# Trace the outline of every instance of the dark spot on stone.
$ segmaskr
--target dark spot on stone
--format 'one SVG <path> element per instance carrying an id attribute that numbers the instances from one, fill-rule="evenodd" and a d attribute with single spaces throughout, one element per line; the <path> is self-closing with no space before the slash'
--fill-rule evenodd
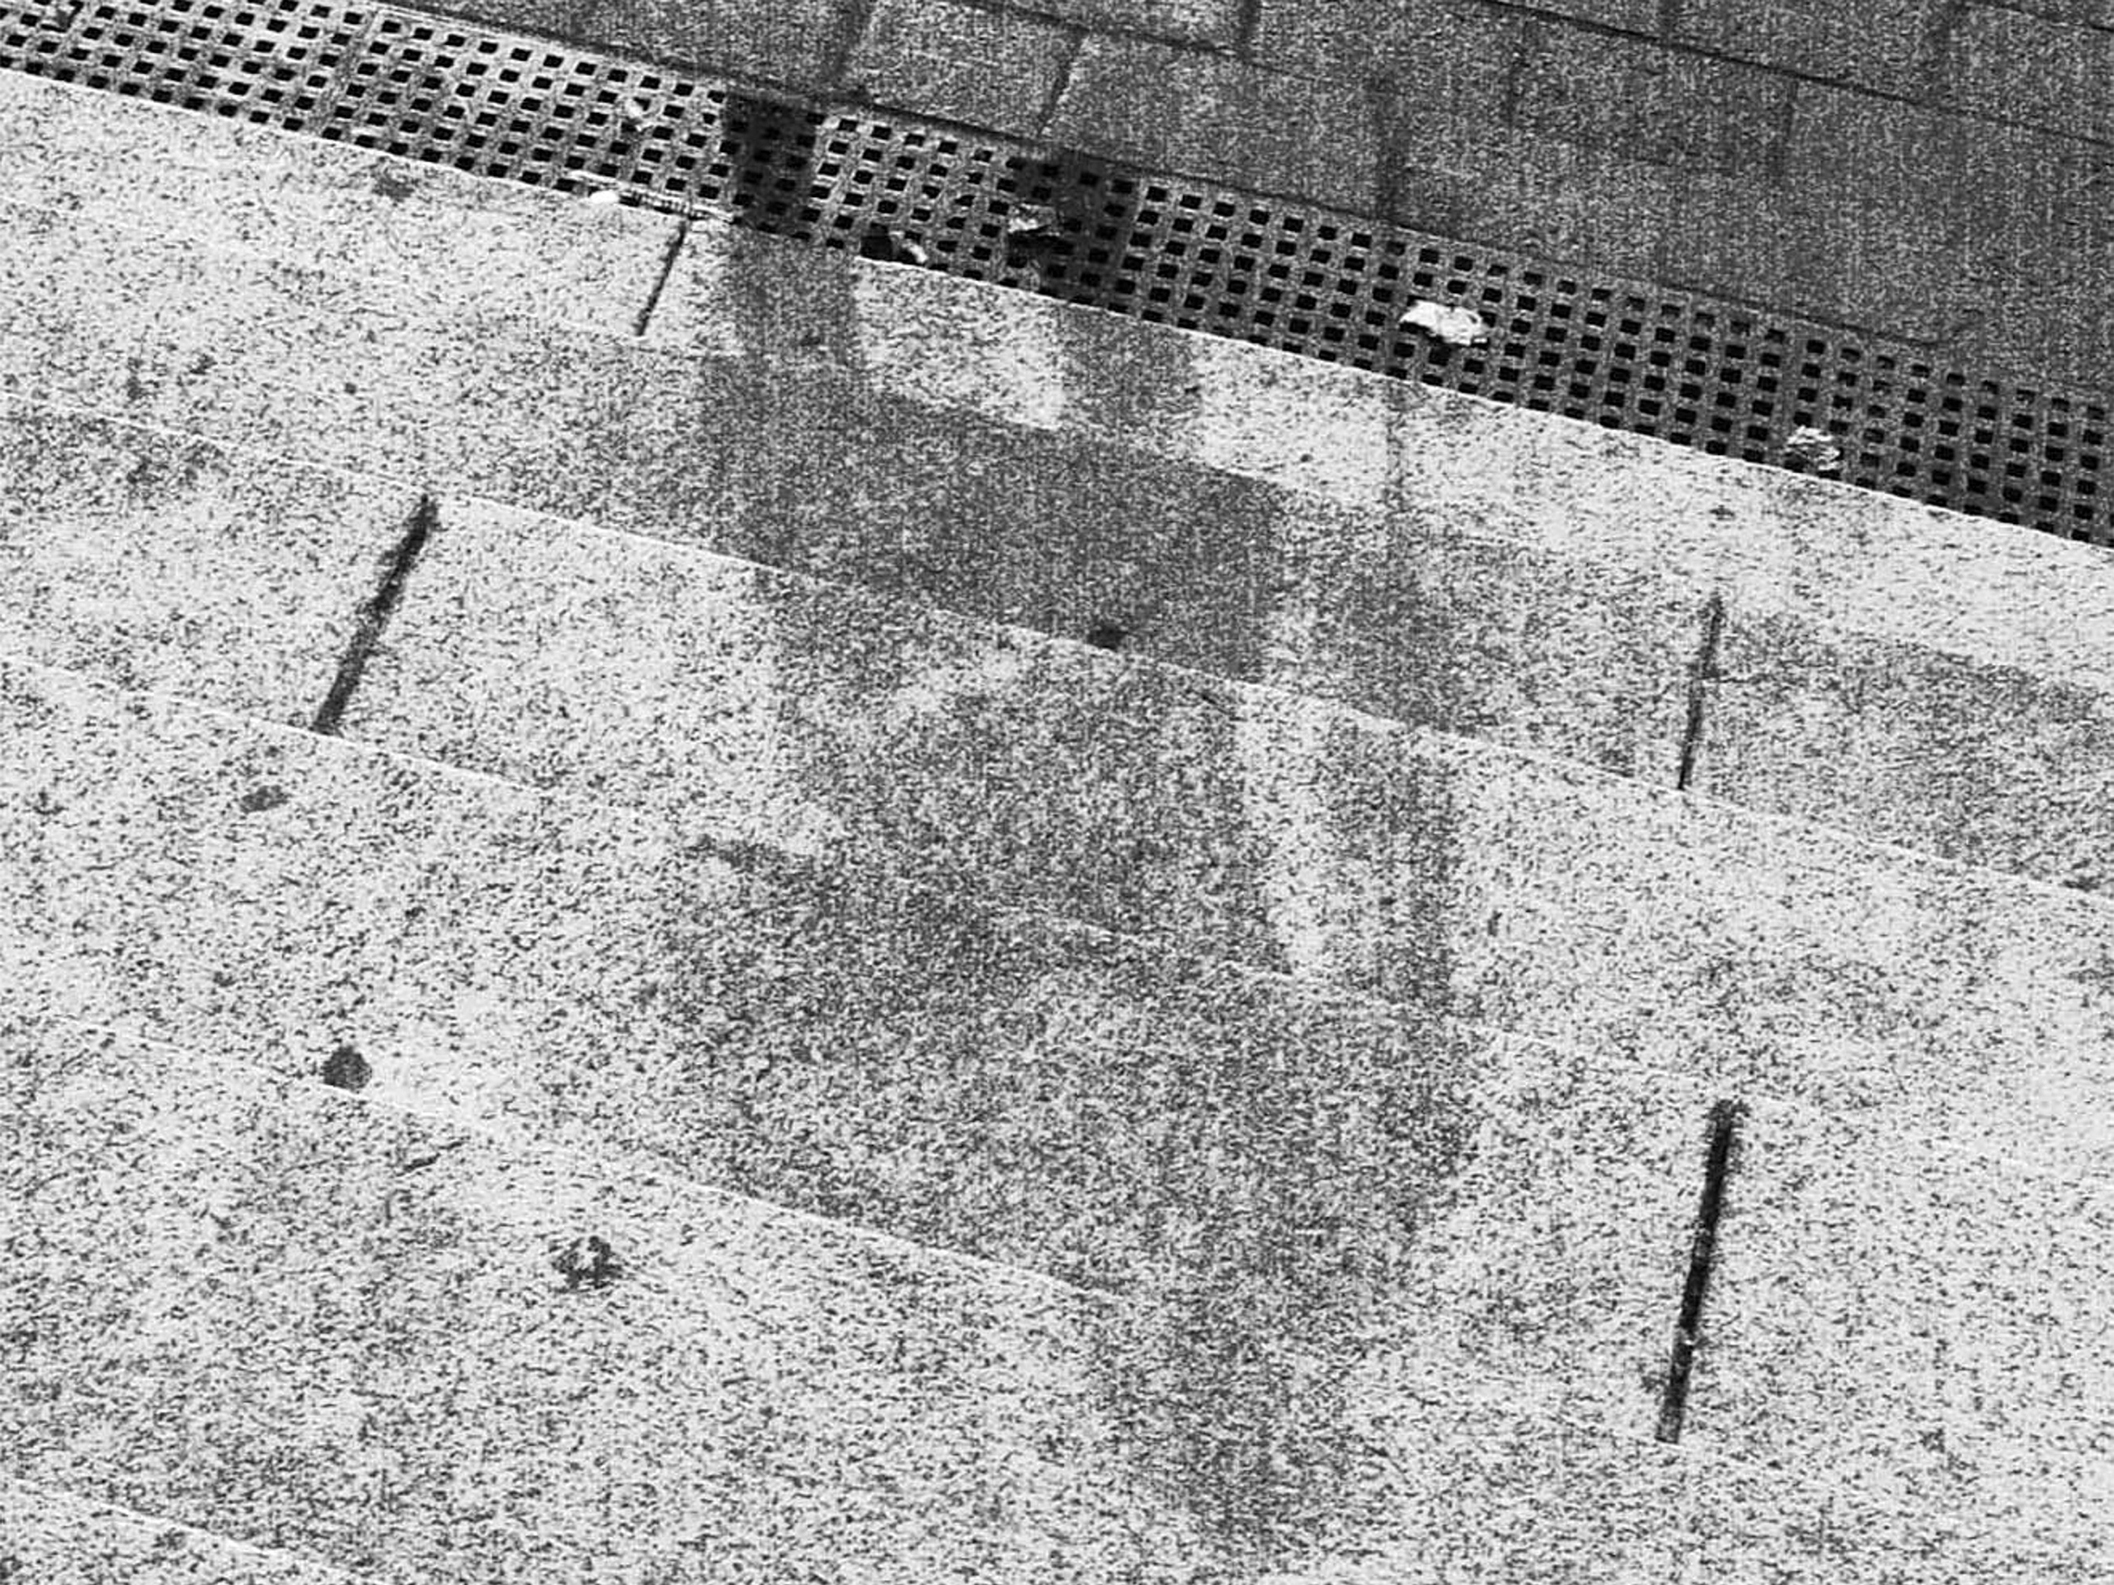
<path id="1" fill-rule="evenodd" d="M 599 1236 L 590 1235 L 570 1241 L 553 1256 L 553 1265 L 564 1277 L 568 1291 L 585 1286 L 596 1288 L 606 1287 L 617 1278 L 621 1269 L 610 1244 Z"/>
<path id="2" fill-rule="evenodd" d="M 251 813 L 263 812 L 285 805 L 289 800 L 289 795 L 276 785 L 264 784 L 244 795 L 240 802 L 240 806 L 244 812 Z"/>
<path id="3" fill-rule="evenodd" d="M 41 818 L 49 818 L 61 812 L 63 807 L 53 799 L 48 789 L 38 789 L 31 797 L 29 801 L 32 811 Z"/>
<path id="4" fill-rule="evenodd" d="M 187 368 L 187 374 L 193 376 L 201 376 L 209 372 L 215 366 L 215 358 L 209 353 L 200 353 Z"/>
<path id="5" fill-rule="evenodd" d="M 1128 635 L 1124 628 L 1113 623 L 1101 622 L 1091 627 L 1086 636 L 1086 642 L 1095 647 L 1112 651 L 1119 650 Z"/>
<path id="6" fill-rule="evenodd" d="M 357 387 L 354 381 L 348 380 L 344 382 L 344 390 L 346 394 L 357 394 Z"/>
<path id="7" fill-rule="evenodd" d="M 376 194 L 394 202 L 400 202 L 415 192 L 416 184 L 413 180 L 393 169 L 386 167 L 378 172 L 374 180 L 373 189 Z"/>
<path id="8" fill-rule="evenodd" d="M 332 1087 L 355 1092 L 365 1087 L 371 1078 L 371 1066 L 351 1044 L 339 1044 L 325 1061 L 322 1071 L 323 1082 Z"/>
<path id="9" fill-rule="evenodd" d="M 1718 505 L 1711 508 L 1711 513 L 1714 517 L 1725 520 L 1730 520 L 1736 516 L 1735 511 L 1728 506 Z"/>
<path id="10" fill-rule="evenodd" d="M 148 394 L 148 389 L 139 377 L 137 361 L 129 363 L 125 386 L 125 396 L 128 401 L 142 401 Z"/>

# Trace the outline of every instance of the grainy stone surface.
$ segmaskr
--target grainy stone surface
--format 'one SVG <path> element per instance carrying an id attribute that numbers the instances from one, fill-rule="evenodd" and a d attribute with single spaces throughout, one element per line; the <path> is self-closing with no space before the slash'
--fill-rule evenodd
<path id="1" fill-rule="evenodd" d="M 628 335 L 659 278 L 677 225 L 672 217 L 626 207 L 593 207 L 514 183 L 476 178 L 452 169 L 153 104 L 125 101 L 126 136 L 109 136 L 111 94 L 11 73 L 0 78 L 0 166 L 8 203 L 171 244 L 248 253 L 349 278 L 382 282 L 440 312 L 512 313 Z M 11 212 L 10 229 L 29 223 L 27 215 Z"/>
<path id="2" fill-rule="evenodd" d="M 1649 1422 L 1648 1374 L 1684 1257 L 1693 1127 L 1705 1097 L 1683 1081 L 1438 1020 L 1453 927 L 1442 872 L 1404 877 L 1392 905 L 1429 989 L 1397 1006 L 1326 994 L 1222 962 L 905 887 L 887 871 L 808 863 L 733 836 L 680 844 L 658 823 L 308 737 L 136 701 L 13 668 L 5 840 L 35 862 L 6 912 L 9 997 L 19 1006 L 101 1019 L 203 1049 L 237 1048 L 288 1077 L 319 1074 L 331 1049 L 350 1042 L 370 1067 L 368 1094 L 523 1140 L 643 1152 L 694 1179 L 1124 1295 L 1126 1320 L 1100 1363 L 1112 1392 L 1154 1394 L 1136 1448 L 1143 1467 L 1250 1541 L 1258 1518 L 1239 1509 L 1267 1448 L 1289 1461 L 1291 1488 L 1257 1499 L 1263 1519 L 1290 1523 L 1327 1495 L 1334 1383 L 1362 1348 L 1433 1352 L 1608 1425 Z M 242 794 L 263 781 L 289 794 L 269 811 L 245 812 Z M 1243 1446 L 1210 1450 L 1231 1424 L 1250 1427 Z"/>
<path id="3" fill-rule="evenodd" d="M 2087 891 L 2114 891 L 2114 703 L 2099 679 L 1965 660 L 1918 646 L 1834 633 L 1786 616 L 1749 616 L 1735 608 L 1728 617 L 1707 702 L 1695 787 L 1715 799 L 1846 827 L 1969 864 L 1992 866 Z"/>
<path id="4" fill-rule="evenodd" d="M 348 642 L 418 501 L 415 488 L 229 455 L 210 443 L 76 415 L 0 403 L 0 562 L 7 594 L 0 620 L 0 648 L 16 656 L 89 672 L 123 686 L 172 692 L 225 708 L 304 725 L 325 697 Z"/>
<path id="5" fill-rule="evenodd" d="M 1898 95 L 1916 96 L 1927 88 L 1950 26 L 1968 7 L 1953 0 L 1860 0 L 1854 7 L 1809 0 L 1683 0 L 1674 10 L 1673 40 L 1829 80 L 1846 81 Z"/>
<path id="6" fill-rule="evenodd" d="M 36 1585 L 349 1585 L 359 1577 L 314 1561 L 255 1547 L 148 1515 L 0 1475 L 0 1558 L 8 1561 L 10 1579 Z"/>
<path id="7" fill-rule="evenodd" d="M 1948 99 L 1979 114 L 2018 120 L 2105 142 L 2114 132 L 2114 33 L 2077 22 L 2063 22 L 1997 7 L 1970 8 L 1951 42 L 1944 85 Z"/>
<path id="8" fill-rule="evenodd" d="M 1228 685 L 1093 647 L 965 621 L 915 604 L 790 578 L 680 549 L 503 512 L 450 507 L 343 727 L 348 735 L 516 779 L 647 807 L 693 838 L 732 823 L 797 852 L 864 853 L 929 883 L 1281 968 L 1302 966 L 1320 945 L 1287 938 L 1287 912 L 1312 919 L 1339 952 L 1325 894 L 1383 856 L 1402 828 L 1442 818 L 1431 787 L 1405 761 L 1415 739 L 1334 706 L 1270 690 Z M 1468 656 L 1527 640 L 1533 628 L 1478 638 L 1464 623 L 1397 629 L 1393 668 L 1455 693 L 1434 705 L 1464 726 L 1476 698 L 1523 720 L 1536 705 L 1467 686 Z M 1655 692 L 1608 691 L 1593 714 L 1612 740 L 1626 711 L 1636 717 L 1639 774 L 1671 781 L 1685 709 L 1684 656 L 1667 647 Z M 1445 546 L 1430 546 L 1421 573 L 1450 583 Z M 1669 613 L 1667 635 L 1685 651 L 1694 637 Z M 1300 622 L 1296 599 L 1280 625 Z M 1566 702 L 1592 708 L 1581 688 Z"/>
<path id="9" fill-rule="evenodd" d="M 1934 1532 L 1999 1522 L 2014 1532 L 2040 1528 L 2066 1538 L 2079 1561 L 2114 1559 L 2114 1533 L 2079 1516 L 2104 1511 L 2114 1430 L 2104 1406 L 2114 1381 L 2114 1347 L 2093 1312 L 2114 1281 L 2114 1199 L 2093 1174 L 2025 1172 L 1850 1112 L 1828 1116 L 1764 1105 L 1743 1122 L 1731 1172 L 1684 1444 L 1747 1451 L 1758 1425 L 1783 1425 L 1777 1455 L 1795 1467 L 1840 1462 L 1883 1480 L 1910 1509 L 1933 1515 Z"/>
<path id="10" fill-rule="evenodd" d="M 1461 108 L 1485 109 L 1493 120 L 1499 114 L 1503 82 L 1514 60 L 1522 30 L 1516 19 L 1503 16 L 1477 0 L 1342 0 L 1322 8 L 1297 0 L 1260 0 L 1252 56 L 1263 68 L 1358 83 L 1377 78 L 1417 85 L 1428 93 L 1448 77 L 1485 86 L 1484 96 L 1462 100 Z"/>
<path id="11" fill-rule="evenodd" d="M 1387 521 L 1227 475 L 1221 461 L 1298 483 L 1364 476 L 1375 496 L 1396 452 L 1418 447 L 1377 386 L 1302 393 L 1292 359 L 1262 371 L 1283 384 L 1282 419 L 1243 413 L 1244 374 L 1232 350 L 1169 332 L 1152 358 L 1125 349 L 1126 324 L 1077 314 L 1051 321 L 1051 334 L 1078 335 L 1054 392 L 1062 428 L 1024 431 L 1003 394 L 989 419 L 947 411 L 980 399 L 961 384 L 976 371 L 944 336 L 969 318 L 958 305 L 884 292 L 862 316 L 835 321 L 815 299 L 753 301 L 737 276 L 703 265 L 670 286 L 668 340 L 693 345 L 718 304 L 726 357 L 688 357 L 490 321 L 444 340 L 328 293 L 312 314 L 298 284 L 244 262 L 245 286 L 208 322 L 177 317 L 188 254 L 146 255 L 112 244 L 131 278 L 107 293 L 166 298 L 170 345 L 116 338 L 104 322 L 76 314 L 52 277 L 24 295 L 22 314 L 72 342 L 97 337 L 109 351 L 18 363 L 5 373 L 27 388 L 341 465 L 382 469 L 707 546 L 1077 638 L 1113 622 L 1143 654 L 1318 693 L 1352 706 L 1650 773 L 1666 756 L 1666 704 L 1691 648 L 1683 597 L 1635 571 L 1577 567 L 1561 554 L 1459 538 L 1440 503 Z M 798 354 L 802 323 L 824 324 L 868 377 Z M 1044 372 L 999 338 L 985 369 L 1023 382 Z M 276 296 L 265 331 L 231 305 Z M 928 330 L 914 340 L 887 329 L 895 316 L 916 317 Z"/>
<path id="12" fill-rule="evenodd" d="M 598 0 L 449 0 L 435 9 L 526 32 L 558 36 L 677 63 L 729 73 L 749 80 L 809 90 L 826 87 L 850 24 L 852 0 Z"/>
<path id="13" fill-rule="evenodd" d="M 501 1148 L 485 1138 L 209 1057 L 52 1024 L 7 1028 L 9 1198 L 26 1213 L 10 1237 L 9 1332 L 19 1352 L 5 1420 L 12 1472 L 267 1545 L 283 1537 L 361 1576 L 403 1579 L 765 1580 L 859 1561 L 863 1579 L 921 1581 L 948 1575 L 1184 1578 L 1193 1537 L 1133 1485 L 1092 1370 L 1105 1306 L 1026 1276 L 963 1263 L 682 1185 L 637 1162 L 604 1172 L 574 1158 Z M 613 1251 L 593 1281 L 566 1276 L 552 1254 L 589 1235 Z"/>
<path id="14" fill-rule="evenodd" d="M 1089 29 L 1111 29 L 1158 34 L 1193 42 L 1222 46 L 1231 44 L 1238 35 L 1243 6 L 1240 0 L 1032 0 L 1020 9 L 1055 15 L 1076 26 Z"/>
<path id="15" fill-rule="evenodd" d="M 1377 201 L 1379 156 L 1363 86 L 1326 83 L 1264 71 L 1220 55 L 1130 38 L 1095 35 L 1085 40 L 1045 135 L 1050 144 L 1138 162 L 1157 170 L 1206 174 L 1249 190 L 1297 197 L 1368 213 Z"/>
<path id="16" fill-rule="evenodd" d="M 850 58 L 844 78 L 845 88 L 886 105 L 915 105 L 922 113 L 1021 135 L 1038 132 L 1048 99 L 1078 43 L 1075 37 L 1046 19 L 940 0 L 879 0 Z"/>
<path id="17" fill-rule="evenodd" d="M 678 265 L 654 346 L 576 332 L 532 331 L 499 317 L 445 337 L 334 276 L 25 225 L 10 256 L 19 336 L 0 348 L 0 373 L 19 389 L 244 441 L 332 465 L 375 467 L 1081 638 L 1102 622 L 1124 627 L 1141 653 L 1648 774 L 1673 664 L 1700 639 L 1703 600 L 1720 590 L 1734 611 L 1789 615 L 1956 661 L 1998 665 L 2101 692 L 2114 684 L 2107 551 L 1635 438 L 941 279 L 840 258 L 781 280 L 771 243 L 701 248 Z M 1405 672 L 1402 647 L 1476 656 L 1475 664 Z M 1692 639 L 1667 626 L 1686 584 L 1697 624 Z"/>
<path id="18" fill-rule="evenodd" d="M 1671 166 L 1684 176 L 1702 172 L 1764 172 L 1781 154 L 1792 92 L 1790 79 L 1754 67 L 1562 26 L 1535 28 L 1516 85 L 1515 125 L 1533 134 Z"/>

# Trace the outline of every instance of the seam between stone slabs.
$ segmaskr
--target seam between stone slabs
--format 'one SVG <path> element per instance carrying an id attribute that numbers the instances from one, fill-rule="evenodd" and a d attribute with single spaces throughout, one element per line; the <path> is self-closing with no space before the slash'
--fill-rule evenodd
<path id="1" fill-rule="evenodd" d="M 1082 1299 L 1096 1307 L 1097 1319 L 1105 1319 L 1132 1299 L 1124 1290 L 1084 1288 L 1026 1267 L 964 1255 L 941 1246 L 925 1245 L 860 1224 L 822 1216 L 719 1188 L 674 1171 L 662 1159 L 634 1151 L 616 1150 L 593 1154 L 561 1146 L 509 1138 L 476 1123 L 351 1091 L 331 1089 L 331 1095 L 385 1114 L 459 1132 L 502 1156 L 534 1158 L 560 1165 L 592 1184 L 634 1182 L 667 1188 L 676 1194 L 752 1208 L 852 1237 L 876 1242 L 982 1274 L 1023 1280 Z M 107 1035 L 181 1055 L 189 1064 L 204 1064 L 263 1081 L 267 1087 L 292 1083 L 319 1090 L 322 1081 L 305 1077 L 294 1079 L 216 1048 L 210 1051 L 117 1025 L 65 1013 L 28 1012 L 20 1016 L 89 1033 Z M 1574 1429 L 1642 1447 L 1657 1445 L 1650 1427 L 1612 1419 L 1603 1422 L 1559 1407 L 1549 1417 Z M 1451 1372 L 1496 1390 L 1517 1381 L 1543 1379 L 1483 1369 L 1452 1359 L 1442 1361 Z M 1712 1451 L 1701 1456 L 1745 1468 L 1747 1457 Z M 0 987 L 0 1007 L 10 993 Z M 1680 1456 L 1698 1456 L 1685 1447 Z"/>
<path id="2" fill-rule="evenodd" d="M 1854 78 L 1834 76 L 1768 62 L 1676 38 L 1671 34 L 1641 33 L 1568 13 L 1550 10 L 1519 0 L 1480 0 L 1492 9 L 1600 36 L 1650 44 L 1671 53 L 1728 64 L 1806 84 L 1830 88 L 1869 99 L 1969 121 L 2036 133 L 2091 147 L 2114 146 L 2114 137 L 2091 137 L 2063 128 L 1967 108 L 1951 97 L 1923 96 L 1880 88 Z M 2006 10 L 2020 10 L 1996 0 L 1982 0 Z M 1303 75 L 1280 71 L 1283 76 Z"/>
<path id="3" fill-rule="evenodd" d="M 1271 697 L 1312 704 L 1337 712 L 1354 724 L 1464 748 L 1479 754 L 1512 756 L 1689 806 L 1703 804 L 1742 819 L 1797 833 L 1821 832 L 1841 842 L 1941 868 L 1947 872 L 2025 888 L 2043 895 L 2114 911 L 2114 895 L 2102 896 L 2024 873 L 1977 864 L 1802 816 L 1771 811 L 1621 773 L 1532 746 L 1504 744 L 1372 713 L 1340 702 L 1271 683 L 1231 678 L 1171 660 L 1132 654 L 1124 663 L 1154 667 L 1168 674 L 1228 689 L 1252 690 Z M 711 559 L 727 566 L 798 581 L 810 588 L 836 589 L 891 599 L 863 585 L 841 583 L 726 554 L 688 541 L 607 526 L 464 491 L 446 498 L 541 518 L 576 532 L 615 537 Z M 399 482 L 405 476 L 311 462 L 207 435 L 142 422 L 102 410 L 0 392 L 0 406 L 18 405 L 74 414 L 179 439 L 208 442 L 218 448 L 253 455 L 266 462 L 297 469 L 311 467 L 342 480 Z M 938 612 L 958 627 L 1107 653 L 1081 639 L 962 613 L 947 607 L 920 604 L 918 608 Z M 157 698 L 304 735 L 308 729 L 246 715 L 157 690 L 118 690 Z M 548 796 L 564 796 L 556 791 L 392 749 L 388 753 Z M 113 687 L 90 674 L 35 661 L 13 650 L 0 650 L 1 659 L 96 682 L 98 686 Z M 1852 637 L 1869 636 L 1816 621 L 1815 630 Z M 354 747 L 377 747 L 352 739 L 339 739 Z M 1471 540 L 1476 543 L 1510 545 L 1506 540 Z M 1126 940 L 1159 941 L 1110 932 Z"/>
<path id="4" fill-rule="evenodd" d="M 1433 1017 L 1441 1024 L 1485 1038 L 1576 1059 L 1644 1085 L 1656 1081 L 1693 1088 L 1705 1083 L 1697 1075 L 1487 1022 L 1432 1011 L 1410 1003 L 1304 979 L 1187 942 L 1117 930 L 1030 906 L 980 903 L 992 918 L 1026 920 L 1160 955 L 1194 958 L 1250 981 L 1279 985 L 1295 1000 L 1325 1003 L 1392 1023 L 1405 1007 Z M 559 788 L 540 787 L 372 741 L 322 734 L 161 690 L 122 687 L 94 675 L 0 650 L 0 665 L 65 679 L 104 697 L 144 699 L 309 743 L 331 745 L 322 752 L 352 751 L 377 761 L 411 764 L 441 776 L 502 787 L 545 803 L 593 814 L 615 807 L 652 825 L 662 822 L 640 806 L 592 801 Z M 1957 1140 L 1944 1144 L 1966 1159 L 2001 1165 L 2014 1176 L 2031 1181 L 2073 1182 L 2074 1174 L 2018 1160 L 2004 1149 L 1977 1150 Z M 2114 899 L 1922 854 L 1910 856 L 2004 883 L 2015 883 L 2114 912 Z M 1743 1088 L 1742 1104 L 1812 1118 L 1870 1113 L 1840 1114 L 1812 1101 L 1766 1088 Z M 1535 756 L 1561 766 L 1587 770 L 1597 777 L 1687 805 L 1696 799 L 1669 786 L 1643 783 L 1551 756 Z M 1023 1267 L 956 1254 L 952 1258 L 1023 1272 L 1070 1291 L 1091 1295 L 1099 1293 Z M 865 865 L 867 872 L 888 878 L 901 888 L 944 898 L 958 894 L 897 879 L 887 864 Z M 753 1202 L 817 1221 L 874 1232 L 876 1237 L 896 1237 L 855 1222 L 842 1222 L 759 1199 Z M 661 1168 L 706 1192 L 747 1199 L 690 1178 L 667 1162 Z M 1889 1124 L 1905 1136 L 1936 1147 L 1941 1136 L 1920 1129 L 1912 1133 Z M 1763 816 L 1799 829 L 1813 829 L 1811 823 L 1778 816 Z M 940 1246 L 925 1246 L 897 1238 L 899 1244 L 951 1254 Z M 1735 816 L 1754 817 L 1758 812 L 1726 805 Z M 466 1126 L 450 1116 L 420 1113 L 457 1126 Z M 856 869 L 854 861 L 832 858 L 833 865 Z M 114 1030 L 135 1038 L 155 1038 L 124 1030 Z M 562 1147 L 537 1145 L 573 1156 Z M 636 1152 L 634 1159 L 659 1161 Z"/>
<path id="5" fill-rule="evenodd" d="M 511 1137 L 471 1116 L 427 1110 L 329 1086 L 310 1076 L 291 1076 L 256 1063 L 117 1024 L 108 1024 L 71 1014 L 24 1009 L 12 1001 L 12 990 L 0 987 L 0 1006 L 15 1005 L 19 1015 L 140 1042 L 202 1062 L 265 1078 L 274 1084 L 299 1083 L 389 1114 L 469 1135 L 498 1152 L 559 1162 L 583 1177 L 596 1182 L 647 1181 L 672 1186 L 677 1192 L 734 1206 L 743 1206 L 908 1251 L 972 1271 L 1003 1274 L 1102 1305 L 1118 1303 L 1126 1296 L 1119 1291 L 1081 1286 L 1030 1267 L 972 1255 L 940 1245 L 923 1244 L 866 1223 L 827 1216 L 722 1187 L 694 1177 L 662 1157 L 613 1145 L 590 1152 L 529 1137 Z"/>
<path id="6" fill-rule="evenodd" d="M 287 1559 L 306 1569 L 350 1582 L 366 1581 L 372 1576 L 355 1573 L 338 1564 L 286 1548 L 268 1547 L 162 1514 L 153 1513 L 107 1497 L 88 1495 L 65 1486 L 42 1481 L 32 1481 L 10 1473 L 0 1473 L 0 1495 L 19 1496 L 32 1502 L 51 1492 L 86 1509 L 100 1508 L 159 1527 L 174 1528 L 205 1539 L 218 1546 L 264 1559 Z"/>

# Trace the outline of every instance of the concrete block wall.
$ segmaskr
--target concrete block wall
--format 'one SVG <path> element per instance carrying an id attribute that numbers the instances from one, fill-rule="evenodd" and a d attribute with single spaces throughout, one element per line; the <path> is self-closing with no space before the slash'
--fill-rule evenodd
<path id="1" fill-rule="evenodd" d="M 1942 364 L 2093 391 L 2114 357 L 2109 237 L 2114 235 L 2114 18 L 2087 5 L 1885 0 L 1851 6 L 1820 0 L 1596 0 L 1538 7 L 1493 0 L 1216 0 L 1147 5 L 936 0 L 801 0 L 796 4 L 633 5 L 606 0 L 563 8 L 473 0 L 460 13 L 685 62 L 845 102 L 867 102 L 1272 194 L 1296 196 L 1624 280 L 1661 283 L 1914 343 Z"/>

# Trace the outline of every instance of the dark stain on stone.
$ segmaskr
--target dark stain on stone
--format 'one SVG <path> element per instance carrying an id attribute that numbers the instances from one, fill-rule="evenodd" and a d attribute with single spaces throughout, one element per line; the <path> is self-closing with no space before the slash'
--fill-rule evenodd
<path id="1" fill-rule="evenodd" d="M 373 190 L 377 195 L 393 202 L 400 202 L 409 197 L 417 190 L 417 183 L 392 167 L 385 166 L 376 173 L 373 183 Z"/>
<path id="2" fill-rule="evenodd" d="M 30 810 L 40 818 L 48 819 L 62 812 L 64 806 L 56 802 L 48 789 L 40 788 L 29 797 Z"/>
<path id="3" fill-rule="evenodd" d="M 148 388 L 141 379 L 139 373 L 139 359 L 128 359 L 127 372 L 124 388 L 124 395 L 128 401 L 135 402 L 144 400 L 149 394 Z"/>
<path id="4" fill-rule="evenodd" d="M 362 1090 L 371 1080 L 371 1067 L 354 1046 L 342 1043 L 336 1046 L 324 1062 L 321 1077 L 325 1085 L 347 1091 Z"/>
<path id="5" fill-rule="evenodd" d="M 1086 633 L 1086 642 L 1093 647 L 1111 651 L 1119 650 L 1128 636 L 1127 630 L 1121 626 L 1110 622 L 1097 622 Z"/>
<path id="6" fill-rule="evenodd" d="M 216 361 L 210 353 L 200 352 L 187 367 L 186 374 L 193 377 L 202 376 L 211 371 Z"/>
<path id="7" fill-rule="evenodd" d="M 563 1276 L 568 1292 L 584 1287 L 599 1289 L 607 1287 L 621 1275 L 621 1266 L 611 1245 L 599 1235 L 587 1235 L 568 1242 L 553 1255 L 552 1265 Z"/>
<path id="8" fill-rule="evenodd" d="M 253 813 L 265 812 L 282 806 L 289 802 L 290 795 L 277 785 L 263 784 L 243 796 L 240 801 L 240 807 L 244 812 Z"/>

